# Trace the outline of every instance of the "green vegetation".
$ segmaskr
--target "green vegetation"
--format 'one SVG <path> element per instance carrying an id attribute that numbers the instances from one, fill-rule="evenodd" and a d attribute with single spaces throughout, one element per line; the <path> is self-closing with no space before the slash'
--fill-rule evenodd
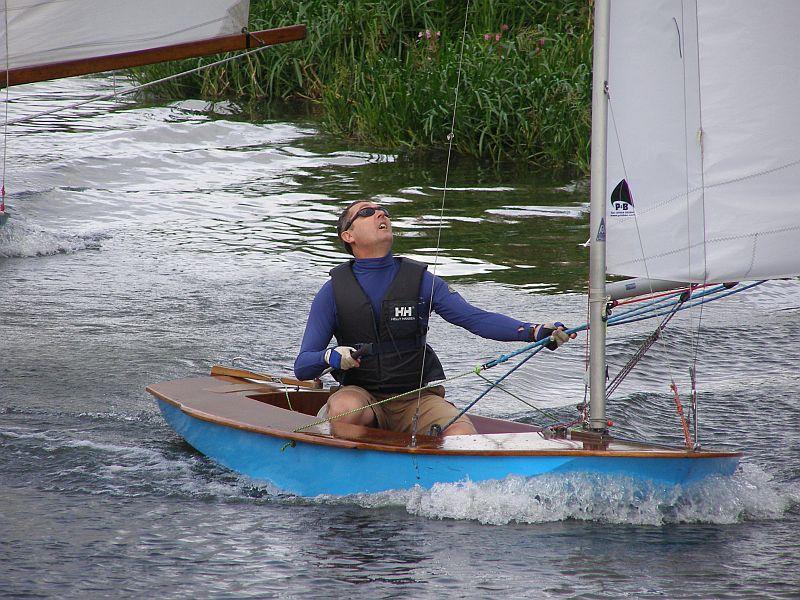
<path id="1" fill-rule="evenodd" d="M 285 0 L 252 0 L 250 26 L 254 30 L 305 22 L 310 32 L 307 40 L 279 46 L 161 88 L 160 93 L 178 97 L 198 94 L 208 98 L 280 99 L 301 98 L 314 102 L 326 130 L 386 148 L 412 150 L 445 148 L 453 119 L 453 107 L 461 62 L 458 106 L 454 122 L 454 146 L 460 153 L 494 160 L 523 160 L 546 167 L 567 167 L 583 173 L 588 169 L 590 117 L 591 3 L 586 0 L 475 0 L 465 16 L 465 5 L 444 0 L 312 0 L 302 3 Z M 196 60 L 137 69 L 133 75 L 140 81 L 149 81 L 199 64 Z M 460 58 L 465 19 L 464 52 Z"/>

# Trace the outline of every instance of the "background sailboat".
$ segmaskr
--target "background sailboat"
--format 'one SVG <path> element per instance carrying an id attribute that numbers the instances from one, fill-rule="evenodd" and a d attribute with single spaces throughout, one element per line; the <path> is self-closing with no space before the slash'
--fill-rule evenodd
<path id="1" fill-rule="evenodd" d="M 209 0 L 198 3 L 191 0 L 177 0 L 166 3 L 153 0 L 130 2 L 122 0 L 65 0 L 34 2 L 27 0 L 4 0 L 0 17 L 0 87 L 4 87 L 6 107 L 4 136 L 8 136 L 8 126 L 36 116 L 8 121 L 9 86 L 120 69 L 161 62 L 261 47 L 303 39 L 307 33 L 304 25 L 248 33 L 249 0 Z M 8 219 L 5 207 L 6 182 L 2 181 L 0 199 L 0 226 Z"/>

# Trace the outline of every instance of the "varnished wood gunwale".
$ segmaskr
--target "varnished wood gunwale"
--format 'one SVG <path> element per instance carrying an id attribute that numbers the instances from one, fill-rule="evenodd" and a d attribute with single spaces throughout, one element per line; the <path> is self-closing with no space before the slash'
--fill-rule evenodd
<path id="1" fill-rule="evenodd" d="M 178 60 L 278 44 L 304 39 L 307 33 L 305 24 L 252 32 L 250 36 L 242 33 L 130 52 L 23 67 L 8 70 L 8 85 L 11 86 L 48 80 L 135 67 L 162 62 Z M 0 89 L 6 87 L 6 70 L 0 70 Z"/>
<path id="2" fill-rule="evenodd" d="M 626 450 L 584 450 L 578 449 L 530 450 L 475 450 L 442 448 L 442 438 L 418 435 L 416 447 L 410 447 L 410 435 L 354 425 L 337 424 L 337 428 L 343 428 L 344 437 L 337 437 L 321 432 L 293 432 L 294 428 L 317 421 L 313 418 L 299 413 L 261 403 L 262 408 L 274 412 L 276 420 L 287 419 L 294 424 L 285 428 L 254 425 L 217 415 L 185 405 L 178 399 L 168 396 L 151 385 L 145 389 L 155 397 L 174 406 L 186 414 L 199 420 L 231 428 L 291 441 L 340 448 L 400 453 L 432 455 L 512 457 L 535 456 L 595 457 L 614 458 L 647 458 L 670 459 L 737 458 L 743 455 L 739 452 L 699 451 L 677 448 L 671 451 L 660 449 L 646 451 Z M 247 398 L 248 392 L 240 391 L 221 394 L 226 397 L 235 396 Z M 375 439 L 376 435 L 387 439 L 387 444 L 359 440 Z M 263 384 L 263 392 L 273 391 L 276 387 Z M 231 378 L 214 376 L 207 379 L 231 381 Z M 259 388 L 254 387 L 250 394 L 256 393 Z M 186 380 L 165 383 L 179 383 Z M 634 445 L 625 441 L 624 445 Z"/>
<path id="3" fill-rule="evenodd" d="M 214 365 L 211 369 L 211 375 L 224 375 L 244 379 L 249 379 L 274 383 L 280 382 L 285 385 L 313 389 L 322 389 L 322 383 L 318 380 L 314 381 L 298 380 L 293 378 L 273 376 L 268 374 L 259 373 L 248 370 L 226 367 L 219 365 Z"/>

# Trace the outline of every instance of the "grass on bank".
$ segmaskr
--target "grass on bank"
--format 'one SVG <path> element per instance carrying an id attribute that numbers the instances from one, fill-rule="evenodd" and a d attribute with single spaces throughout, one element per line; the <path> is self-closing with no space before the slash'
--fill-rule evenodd
<path id="1" fill-rule="evenodd" d="M 478 0 L 471 3 L 468 16 L 464 4 L 438 0 L 313 0 L 301 3 L 284 0 L 252 0 L 250 24 L 252 31 L 304 22 L 310 31 L 306 40 L 270 48 L 258 54 L 162 86 L 158 94 L 176 98 L 192 96 L 246 100 L 303 98 L 316 104 L 326 130 L 386 148 L 412 150 L 446 148 L 453 116 L 459 67 L 458 106 L 454 122 L 454 146 L 460 153 L 495 160 L 523 160 L 546 167 L 568 167 L 583 173 L 588 169 L 589 155 L 592 21 L 590 0 Z M 149 81 L 214 60 L 206 58 L 139 68 L 133 72 L 137 81 Z"/>

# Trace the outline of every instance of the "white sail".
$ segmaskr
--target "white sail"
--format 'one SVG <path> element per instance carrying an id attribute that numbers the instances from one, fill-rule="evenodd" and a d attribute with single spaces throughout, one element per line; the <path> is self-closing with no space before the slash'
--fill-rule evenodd
<path id="1" fill-rule="evenodd" d="M 6 0 L 0 4 L 0 55 L 3 59 L 0 67 L 13 69 L 141 50 L 237 33 L 247 25 L 250 0 Z M 6 64 L 6 42 L 8 46 L 8 55 Z"/>
<path id="2" fill-rule="evenodd" d="M 800 0 L 612 0 L 609 88 L 607 271 L 615 274 L 682 281 L 727 281 L 785 277 L 800 273 L 800 144 Z M 627 181 L 633 205 L 625 202 L 623 179 Z"/>

